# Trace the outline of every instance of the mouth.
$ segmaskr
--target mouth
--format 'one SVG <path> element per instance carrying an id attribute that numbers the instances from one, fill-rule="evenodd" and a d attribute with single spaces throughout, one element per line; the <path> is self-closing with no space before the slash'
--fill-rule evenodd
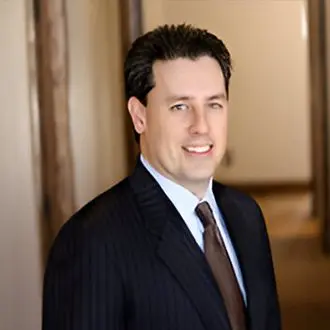
<path id="1" fill-rule="evenodd" d="M 185 151 L 192 155 L 208 155 L 211 151 L 213 147 L 213 145 L 211 144 L 204 144 L 206 145 L 194 146 L 186 146 L 182 147 L 184 151 Z"/>

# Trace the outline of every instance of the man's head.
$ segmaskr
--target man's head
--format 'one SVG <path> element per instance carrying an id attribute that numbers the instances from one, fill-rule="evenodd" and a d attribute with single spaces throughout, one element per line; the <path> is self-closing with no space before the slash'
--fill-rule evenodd
<path id="1" fill-rule="evenodd" d="M 187 188 L 198 196 L 203 192 L 225 152 L 227 135 L 228 90 L 231 73 L 231 60 L 229 52 L 221 40 L 206 31 L 186 25 L 170 26 L 166 25 L 158 28 L 137 39 L 133 44 L 127 56 L 125 63 L 125 87 L 128 107 L 143 156 L 163 175 Z"/>

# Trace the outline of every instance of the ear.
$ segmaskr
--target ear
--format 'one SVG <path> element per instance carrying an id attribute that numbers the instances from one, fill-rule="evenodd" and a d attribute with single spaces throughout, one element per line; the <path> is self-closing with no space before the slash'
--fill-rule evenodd
<path id="1" fill-rule="evenodd" d="M 128 109 L 136 132 L 139 134 L 143 133 L 146 127 L 146 109 L 144 105 L 135 97 L 131 97 L 128 101 Z"/>

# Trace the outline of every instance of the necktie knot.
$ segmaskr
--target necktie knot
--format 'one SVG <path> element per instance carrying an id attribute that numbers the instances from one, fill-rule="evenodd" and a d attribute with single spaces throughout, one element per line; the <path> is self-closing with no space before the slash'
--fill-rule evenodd
<path id="1" fill-rule="evenodd" d="M 204 201 L 204 202 L 199 203 L 196 208 L 195 211 L 197 215 L 201 221 L 204 227 L 205 230 L 208 226 L 216 223 L 215 220 L 212 210 L 208 202 Z"/>

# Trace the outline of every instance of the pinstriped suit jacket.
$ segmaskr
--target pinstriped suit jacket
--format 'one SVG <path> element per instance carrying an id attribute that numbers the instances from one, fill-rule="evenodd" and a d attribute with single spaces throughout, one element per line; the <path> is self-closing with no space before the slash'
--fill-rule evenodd
<path id="1" fill-rule="evenodd" d="M 205 258 L 180 215 L 155 181 L 139 161 L 134 173 L 114 187 L 96 198 L 79 211 L 63 226 L 51 249 L 44 278 L 43 315 L 43 330 L 231 330 L 223 301 Z M 250 197 L 222 185 L 214 181 L 214 194 L 223 214 L 240 263 L 247 295 L 247 313 L 250 330 L 277 330 L 281 329 L 279 308 L 269 243 L 262 214 L 258 206 Z"/>

